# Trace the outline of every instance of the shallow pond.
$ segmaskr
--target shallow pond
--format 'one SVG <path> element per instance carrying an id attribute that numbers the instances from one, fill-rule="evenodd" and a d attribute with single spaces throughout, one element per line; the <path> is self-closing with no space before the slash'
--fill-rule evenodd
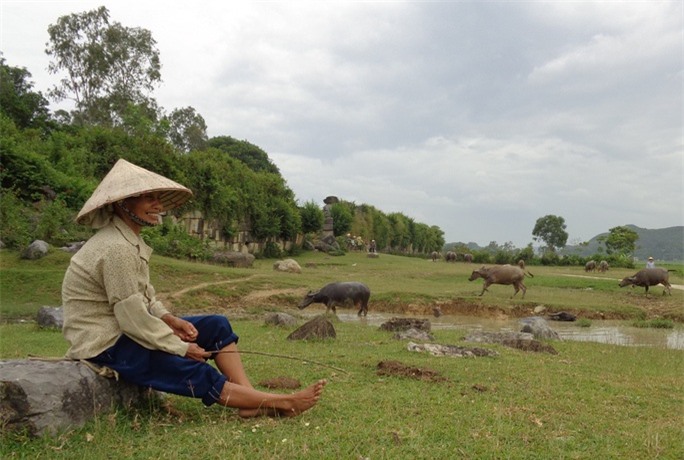
<path id="1" fill-rule="evenodd" d="M 603 320 L 592 320 L 590 327 L 580 327 L 574 322 L 548 321 L 550 327 L 558 333 L 563 340 L 586 341 L 617 345 L 657 347 L 684 350 L 684 329 L 677 327 L 673 329 L 660 329 L 632 327 L 629 321 Z M 438 318 L 434 317 L 429 317 L 433 330 L 446 329 L 451 329 L 467 331 L 478 330 L 489 332 L 511 331 L 518 332 L 521 328 L 518 317 L 504 320 L 488 318 L 454 315 L 443 315 Z M 369 313 L 366 318 L 360 318 L 354 313 L 338 310 L 337 314 L 340 320 L 346 322 L 354 322 L 361 321 L 373 326 L 378 326 L 392 318 L 410 316 L 387 313 Z"/>

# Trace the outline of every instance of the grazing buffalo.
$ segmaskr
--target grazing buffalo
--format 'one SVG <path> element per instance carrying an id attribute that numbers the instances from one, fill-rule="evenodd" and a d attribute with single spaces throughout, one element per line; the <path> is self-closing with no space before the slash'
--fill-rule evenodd
<path id="1" fill-rule="evenodd" d="M 585 264 L 585 272 L 595 271 L 597 267 L 597 265 L 596 261 L 592 260 L 591 260 Z"/>
<path id="2" fill-rule="evenodd" d="M 661 268 L 647 268 L 639 270 L 634 276 L 624 278 L 620 281 L 619 286 L 623 287 L 628 285 L 645 287 L 645 293 L 648 294 L 649 288 L 651 286 L 655 286 L 661 283 L 664 287 L 663 294 L 664 295 L 666 291 L 671 295 L 671 286 L 669 282 L 669 274 L 668 270 Z"/>
<path id="3" fill-rule="evenodd" d="M 445 259 L 446 262 L 455 262 L 456 260 L 456 253 L 452 251 L 448 251 L 446 254 Z"/>
<path id="4" fill-rule="evenodd" d="M 602 260 L 598 265 L 598 270 L 599 272 L 604 273 L 608 271 L 609 269 L 609 265 L 607 261 L 606 260 Z"/>
<path id="5" fill-rule="evenodd" d="M 435 261 L 440 258 L 440 253 L 436 251 L 433 251 L 431 254 L 431 258 L 433 262 L 437 262 Z"/>
<path id="6" fill-rule="evenodd" d="M 525 275 L 532 276 L 532 274 L 523 270 L 520 267 L 506 264 L 507 265 L 498 265 L 487 268 L 483 266 L 479 269 L 473 271 L 468 281 L 472 281 L 482 277 L 484 279 L 483 288 L 480 296 L 482 296 L 489 286 L 493 284 L 510 285 L 514 286 L 515 291 L 511 298 L 516 295 L 522 289 L 522 298 L 524 298 L 526 292 L 526 288 L 523 282 Z"/>
<path id="7" fill-rule="evenodd" d="M 359 282 L 334 282 L 326 285 L 317 292 L 310 291 L 299 304 L 299 309 L 303 309 L 313 303 L 322 303 L 326 305 L 326 313 L 331 309 L 336 314 L 336 305 L 342 306 L 350 303 L 359 308 L 358 315 L 366 316 L 368 309 L 368 303 L 370 296 L 370 290 L 367 285 Z"/>
<path id="8" fill-rule="evenodd" d="M 464 254 L 464 262 L 467 263 L 472 263 L 473 259 L 473 258 L 472 254 Z"/>

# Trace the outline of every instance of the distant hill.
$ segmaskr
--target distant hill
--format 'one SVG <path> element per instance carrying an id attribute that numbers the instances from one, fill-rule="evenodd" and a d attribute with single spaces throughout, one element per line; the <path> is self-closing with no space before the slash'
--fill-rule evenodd
<path id="1" fill-rule="evenodd" d="M 625 226 L 635 231 L 639 236 L 636 245 L 634 256 L 641 260 L 646 260 L 649 256 L 653 256 L 656 260 L 667 261 L 684 261 L 684 226 L 678 226 L 659 229 L 647 229 L 638 227 L 630 224 Z M 586 245 L 569 245 L 559 252 L 568 255 L 573 254 L 585 257 L 597 254 L 600 246 L 605 252 L 605 245 L 599 243 L 598 239 L 603 236 L 607 236 L 610 232 L 605 232 L 594 237 L 588 241 Z M 474 242 L 464 243 L 459 242 L 457 243 L 447 243 L 444 249 L 449 249 L 454 246 L 463 244 L 472 250 L 478 251 L 485 249 Z"/>
<path id="2" fill-rule="evenodd" d="M 636 242 L 636 249 L 633 255 L 641 260 L 646 260 L 649 256 L 653 256 L 656 260 L 671 261 L 684 261 L 684 226 L 678 226 L 659 229 L 647 229 L 638 227 L 634 225 L 624 225 L 639 234 L 639 238 Z M 563 254 L 576 254 L 582 256 L 589 256 L 598 253 L 599 246 L 605 250 L 605 245 L 599 243 L 598 239 L 603 236 L 608 236 L 608 232 L 594 236 L 586 245 L 567 246 L 560 252 Z"/>

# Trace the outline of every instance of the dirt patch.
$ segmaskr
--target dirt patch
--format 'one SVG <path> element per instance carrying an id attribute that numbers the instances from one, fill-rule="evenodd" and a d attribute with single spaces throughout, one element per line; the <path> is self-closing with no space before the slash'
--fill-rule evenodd
<path id="1" fill-rule="evenodd" d="M 377 374 L 381 376 L 394 376 L 403 377 L 432 382 L 447 382 L 449 379 L 441 375 L 437 371 L 427 368 L 419 368 L 405 365 L 397 361 L 388 360 L 379 362 L 377 366 Z"/>

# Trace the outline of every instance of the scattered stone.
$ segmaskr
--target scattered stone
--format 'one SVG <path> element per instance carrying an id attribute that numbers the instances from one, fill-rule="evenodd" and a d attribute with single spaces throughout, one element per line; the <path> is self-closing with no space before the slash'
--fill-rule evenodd
<path id="1" fill-rule="evenodd" d="M 442 314 L 441 307 L 437 306 L 436 306 L 434 307 L 433 308 L 433 314 L 435 317 L 439 317 L 443 315 Z"/>
<path id="2" fill-rule="evenodd" d="M 256 257 L 252 254 L 237 251 L 217 251 L 212 254 L 212 262 L 238 268 L 251 268 Z"/>
<path id="3" fill-rule="evenodd" d="M 301 268 L 299 264 L 295 260 L 291 259 L 287 259 L 283 260 L 276 261 L 273 265 L 273 269 L 277 271 L 292 273 L 301 273 Z"/>
<path id="4" fill-rule="evenodd" d="M 37 314 L 36 321 L 39 326 L 43 328 L 51 328 L 62 329 L 64 321 L 63 311 L 62 307 L 54 307 L 44 306 L 39 309 Z"/>
<path id="5" fill-rule="evenodd" d="M 511 340 L 532 340 L 534 336 L 530 333 L 516 332 L 496 332 L 472 331 L 465 337 L 465 341 L 477 343 L 484 343 L 503 344 L 504 341 Z"/>
<path id="6" fill-rule="evenodd" d="M 283 376 L 265 380 L 257 384 L 270 389 L 297 389 L 301 387 L 301 382 L 296 379 L 288 377 L 281 377 Z"/>
<path id="7" fill-rule="evenodd" d="M 537 340 L 509 339 L 511 340 L 505 340 L 501 343 L 505 346 L 512 348 L 518 349 L 523 351 L 542 352 L 551 354 L 556 355 L 558 354 L 557 350 L 550 345 L 541 342 Z"/>
<path id="8" fill-rule="evenodd" d="M 76 242 L 68 243 L 67 246 L 66 246 L 59 248 L 63 251 L 74 254 L 74 253 L 78 252 L 85 243 L 85 241 L 79 241 L 81 242 Z"/>
<path id="9" fill-rule="evenodd" d="M 425 319 L 401 318 L 391 318 L 390 320 L 382 324 L 379 328 L 380 330 L 389 331 L 406 331 L 412 328 L 423 331 L 430 333 L 431 329 L 431 324 L 429 320 Z"/>
<path id="10" fill-rule="evenodd" d="M 550 328 L 547 321 L 540 317 L 529 317 L 520 319 L 520 322 L 523 326 L 520 332 L 532 333 L 535 338 L 545 340 L 549 339 L 552 340 L 562 340 L 561 339 L 557 332 Z"/>
<path id="11" fill-rule="evenodd" d="M 499 354 L 495 350 L 473 347 L 463 347 L 452 345 L 430 344 L 432 343 L 417 344 L 410 341 L 407 346 L 408 350 L 416 352 L 427 352 L 435 356 L 469 357 L 497 356 Z"/>
<path id="12" fill-rule="evenodd" d="M 415 328 L 411 328 L 405 331 L 400 331 L 394 334 L 393 338 L 399 340 L 405 340 L 409 339 L 412 340 L 429 341 L 433 341 L 434 337 L 429 333 L 425 331 L 419 330 Z"/>
<path id="13" fill-rule="evenodd" d="M 287 327 L 294 326 L 297 324 L 297 319 L 293 316 L 286 313 L 273 313 L 268 315 L 265 319 L 265 324 L 267 325 Z"/>
<path id="14" fill-rule="evenodd" d="M 291 333 L 287 338 L 289 340 L 310 340 L 336 338 L 336 332 L 332 323 L 323 315 L 320 315 L 315 317 Z"/>
<path id="15" fill-rule="evenodd" d="M 538 305 L 540 306 L 535 307 L 533 311 L 537 315 L 543 314 L 547 309 L 546 306 L 542 305 Z"/>
<path id="16" fill-rule="evenodd" d="M 21 259 L 35 260 L 39 259 L 47 255 L 49 250 L 49 245 L 45 241 L 39 240 L 34 240 L 21 254 Z"/>

